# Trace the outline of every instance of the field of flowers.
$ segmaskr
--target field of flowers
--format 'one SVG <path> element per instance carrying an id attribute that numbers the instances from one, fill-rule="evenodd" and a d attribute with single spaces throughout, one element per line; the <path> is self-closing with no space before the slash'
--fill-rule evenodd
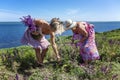
<path id="1" fill-rule="evenodd" d="M 44 61 L 44 66 L 40 67 L 37 64 L 34 50 L 31 47 L 23 46 L 18 47 L 14 48 L 0 49 L 0 80 L 43 80 L 120 80 L 120 29 L 116 29 L 118 30 L 113 30 L 108 32 L 98 33 L 96 33 L 96 44 L 100 55 L 100 59 L 101 60 L 93 61 L 86 66 L 81 66 L 82 62 L 83 62 L 81 57 L 79 53 L 79 49 L 75 44 L 71 46 L 71 36 L 69 36 L 57 37 L 56 40 L 58 46 L 59 52 L 61 56 L 61 62 L 56 62 L 56 58 L 51 46 L 50 46 Z"/>

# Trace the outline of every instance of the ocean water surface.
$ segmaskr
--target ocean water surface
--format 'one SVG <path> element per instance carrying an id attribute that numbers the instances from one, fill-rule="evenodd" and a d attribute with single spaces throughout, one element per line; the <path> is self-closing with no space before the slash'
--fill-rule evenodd
<path id="1" fill-rule="evenodd" d="M 22 36 L 23 35 L 26 28 L 23 23 L 19 22 L 0 22 L 0 48 L 5 48 L 16 47 L 22 45 L 20 42 L 20 40 Z M 95 28 L 96 33 L 97 32 L 101 32 L 110 31 L 115 29 L 119 29 L 120 27 L 120 22 L 90 22 L 90 23 L 94 24 Z M 69 30 L 65 32 L 61 35 L 64 36 L 73 35 L 71 34 L 73 33 Z M 47 38 L 50 36 L 46 36 Z"/>

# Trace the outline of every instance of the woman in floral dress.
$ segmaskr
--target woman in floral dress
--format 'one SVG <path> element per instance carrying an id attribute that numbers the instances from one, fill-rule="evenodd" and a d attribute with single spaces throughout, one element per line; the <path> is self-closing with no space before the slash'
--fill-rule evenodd
<path id="1" fill-rule="evenodd" d="M 80 47 L 80 56 L 81 54 L 83 61 L 84 59 L 85 64 L 89 64 L 87 63 L 93 60 L 99 59 L 100 58 L 99 55 L 95 42 L 95 35 L 94 26 L 93 25 L 86 22 L 74 22 L 70 19 L 65 21 L 66 30 L 71 29 L 73 33 L 72 42 L 73 40 L 72 44 L 74 41 L 74 40 L 78 40 L 77 45 L 78 46 Z"/>

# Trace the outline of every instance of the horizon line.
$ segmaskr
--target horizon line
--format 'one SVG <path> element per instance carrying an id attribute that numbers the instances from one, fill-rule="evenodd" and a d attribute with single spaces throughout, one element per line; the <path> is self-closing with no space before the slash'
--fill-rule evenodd
<path id="1" fill-rule="evenodd" d="M 112 21 L 80 21 L 81 22 L 120 22 L 120 21 L 114 20 Z M 20 21 L 0 21 L 1 22 L 22 22 Z M 76 22 L 80 22 L 78 21 L 76 21 Z M 47 20 L 46 19 L 46 21 L 47 21 Z"/>

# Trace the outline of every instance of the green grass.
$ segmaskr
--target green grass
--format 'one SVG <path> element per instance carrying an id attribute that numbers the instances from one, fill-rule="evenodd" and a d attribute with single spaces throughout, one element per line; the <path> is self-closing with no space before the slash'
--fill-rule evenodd
<path id="1" fill-rule="evenodd" d="M 19 78 L 19 79 L 23 80 L 23 78 L 26 78 L 28 80 L 119 80 L 120 78 L 120 29 L 116 30 L 100 33 L 96 33 L 96 42 L 99 53 L 101 57 L 101 59 L 96 61 L 92 61 L 89 65 L 85 67 L 81 67 L 80 65 L 81 61 L 81 57 L 79 54 L 79 48 L 74 47 L 70 46 L 71 40 L 71 36 L 67 36 L 59 37 L 56 39 L 56 41 L 58 45 L 58 49 L 62 59 L 60 63 L 56 62 L 56 58 L 51 46 L 50 46 L 44 61 L 44 67 L 38 67 L 37 65 L 36 58 L 34 50 L 30 47 L 26 46 L 22 46 L 14 48 L 12 48 L 0 49 L 0 80 L 14 80 L 16 77 L 16 73 Z M 114 75 L 114 79 L 113 77 Z"/>

